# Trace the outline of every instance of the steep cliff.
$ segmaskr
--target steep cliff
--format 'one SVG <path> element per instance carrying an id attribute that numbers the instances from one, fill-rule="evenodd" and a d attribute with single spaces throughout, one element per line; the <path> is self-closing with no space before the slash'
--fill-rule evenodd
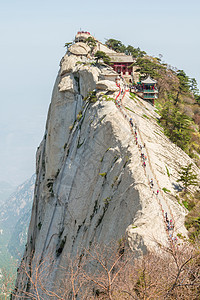
<path id="1" fill-rule="evenodd" d="M 131 99 L 128 92 L 124 96 L 122 105 L 118 108 L 110 97 L 115 99 L 119 91 L 114 82 L 103 80 L 101 75 L 110 72 L 110 67 L 102 64 L 95 65 L 88 55 L 88 49 L 78 43 L 73 46 L 72 53 L 68 52 L 61 61 L 60 70 L 56 80 L 49 110 L 45 134 L 37 152 L 36 180 L 34 200 L 27 244 L 23 260 L 28 269 L 35 266 L 37 262 L 44 260 L 51 270 L 48 279 L 48 287 L 53 290 L 53 282 L 61 283 L 63 275 L 59 265 L 66 266 L 66 255 L 70 253 L 75 255 L 80 247 L 91 247 L 94 241 L 105 243 L 127 236 L 130 246 L 134 250 L 136 255 L 156 247 L 156 241 L 162 244 L 166 244 L 169 238 L 163 218 L 162 206 L 165 212 L 169 207 L 168 213 L 175 223 L 175 231 L 187 235 L 184 225 L 185 210 L 177 202 L 175 195 L 177 172 L 181 165 L 191 161 L 187 155 L 166 138 L 156 121 L 157 115 L 152 106 L 139 98 Z M 141 154 L 128 121 L 131 116 L 137 125 L 140 142 L 145 143 L 145 149 L 151 168 L 146 169 L 142 166 Z M 19 268 L 16 289 L 16 293 L 21 296 L 24 291 L 29 291 L 31 285 L 27 275 Z M 165 194 L 161 192 L 156 196 L 148 186 L 152 171 L 158 189 L 165 188 L 172 192 Z M 96 96 L 89 93 L 96 88 Z M 102 96 L 107 93 L 107 97 Z"/>

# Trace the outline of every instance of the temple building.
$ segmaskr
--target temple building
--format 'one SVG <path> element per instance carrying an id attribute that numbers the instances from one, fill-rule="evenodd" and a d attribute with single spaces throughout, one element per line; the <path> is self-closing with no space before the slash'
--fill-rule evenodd
<path id="1" fill-rule="evenodd" d="M 84 31 L 81 31 L 77 32 L 77 33 L 75 37 L 75 43 L 78 42 L 85 42 L 85 41 L 89 36 L 94 37 L 89 33 L 91 32 Z"/>
<path id="2" fill-rule="evenodd" d="M 145 100 L 149 100 L 154 106 L 154 102 L 158 95 L 158 91 L 156 87 L 156 85 L 157 81 L 152 79 L 149 75 L 145 80 L 142 80 L 140 86 L 141 88 L 139 92 L 141 97 Z"/>
<path id="3" fill-rule="evenodd" d="M 92 37 L 96 42 L 96 46 L 94 51 L 102 51 L 106 53 L 110 58 L 111 60 L 111 64 L 110 64 L 114 71 L 109 73 L 111 74 L 105 74 L 104 78 L 112 81 L 116 79 L 117 78 L 117 74 L 123 77 L 127 83 L 128 84 L 132 84 L 133 82 L 137 82 L 139 79 L 139 74 L 135 72 L 136 66 L 133 66 L 133 64 L 136 60 L 131 55 L 127 55 L 123 53 L 118 53 L 115 51 L 107 47 L 106 45 L 99 41 L 87 31 L 78 31 L 75 37 L 74 43 L 83 42 L 89 37 Z"/>
<path id="4" fill-rule="evenodd" d="M 118 53 L 114 52 L 116 53 L 110 53 L 108 54 L 111 60 L 111 65 L 116 72 L 120 75 L 123 76 L 127 83 L 132 83 L 134 80 L 134 73 L 133 64 L 135 61 L 135 60 L 131 55 L 127 55 L 123 53 Z"/>

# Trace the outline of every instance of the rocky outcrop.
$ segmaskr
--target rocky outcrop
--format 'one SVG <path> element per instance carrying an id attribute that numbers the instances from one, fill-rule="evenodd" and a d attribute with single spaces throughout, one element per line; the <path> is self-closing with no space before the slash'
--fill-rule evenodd
<path id="1" fill-rule="evenodd" d="M 81 56 L 83 55 L 87 55 L 89 53 L 90 49 L 90 48 L 86 43 L 80 42 L 78 42 L 74 44 L 69 48 L 69 50 L 72 54 Z"/>
<path id="2" fill-rule="evenodd" d="M 74 79 L 72 75 L 67 75 L 63 77 L 60 82 L 58 86 L 60 92 L 65 92 L 63 91 L 73 93 L 75 92 L 74 87 Z"/>
<path id="3" fill-rule="evenodd" d="M 107 80 L 102 80 L 98 82 L 96 86 L 96 88 L 100 90 L 111 91 L 113 92 L 118 90 L 119 88 L 117 87 L 115 82 Z"/>
<path id="4" fill-rule="evenodd" d="M 145 252 L 147 248 L 155 248 L 158 242 L 165 245 L 168 239 L 159 204 L 156 198 L 150 191 L 148 179 L 141 164 L 140 153 L 131 133 L 129 123 L 124 117 L 113 101 L 109 101 L 101 95 L 109 91 L 109 96 L 114 98 L 117 94 L 114 87 L 114 83 L 98 80 L 104 67 L 99 68 L 88 59 L 82 58 L 77 59 L 73 54 L 67 53 L 61 62 L 61 67 L 54 88 L 47 121 L 45 136 L 37 152 L 37 176 L 34 201 L 28 236 L 27 246 L 23 260 L 27 268 L 45 260 L 51 271 L 48 275 L 49 288 L 53 289 L 54 284 L 62 284 L 63 273 L 57 266 L 66 267 L 66 255 L 70 253 L 75 255 L 80 247 L 91 247 L 94 241 L 105 243 L 127 236 L 130 245 L 136 255 Z M 124 99 L 126 105 L 133 114 L 151 154 L 153 166 L 162 186 L 173 190 L 173 185 L 176 181 L 178 167 L 183 162 L 185 163 L 191 159 L 182 151 L 173 145 L 163 134 L 155 120 L 157 116 L 152 106 L 136 99 L 132 100 L 127 95 Z M 184 221 L 185 212 L 176 201 L 173 191 L 167 198 L 175 216 L 179 221 L 179 232 L 185 234 Z M 17 295 L 23 295 L 23 291 L 30 290 L 30 283 L 28 277 L 19 269 L 16 287 Z M 91 99 L 89 92 L 96 90 L 96 98 Z M 170 179 L 166 171 L 166 164 L 172 175 Z M 182 154 L 177 157 L 177 152 Z"/>

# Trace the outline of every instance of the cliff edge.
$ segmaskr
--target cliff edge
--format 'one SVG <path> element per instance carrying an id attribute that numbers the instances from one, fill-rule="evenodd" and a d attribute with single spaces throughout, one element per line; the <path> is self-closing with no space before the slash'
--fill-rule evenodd
<path id="1" fill-rule="evenodd" d="M 156 249 L 158 243 L 167 245 L 169 238 L 163 216 L 164 212 L 169 208 L 168 213 L 175 225 L 174 232 L 188 235 L 184 226 L 184 219 L 186 212 L 183 207 L 178 204 L 176 198 L 176 182 L 179 168 L 192 160 L 182 150 L 170 142 L 163 133 L 156 120 L 158 116 L 152 106 L 139 98 L 131 98 L 128 91 L 121 96 L 119 106 L 114 102 L 120 90 L 114 82 L 105 80 L 105 74 L 109 74 L 113 70 L 104 64 L 95 64 L 88 54 L 90 50 L 81 43 L 76 43 L 61 60 L 60 69 L 55 83 L 46 126 L 45 134 L 37 152 L 36 171 L 37 175 L 31 221 L 29 228 L 27 245 L 22 262 L 30 272 L 38 262 L 44 261 L 50 267 L 49 280 L 49 288 L 53 289 L 53 283 L 61 284 L 63 275 L 58 265 L 66 266 L 66 257 L 69 253 L 75 256 L 80 247 L 90 248 L 95 241 L 101 243 L 108 243 L 112 240 L 117 241 L 125 237 L 136 256 L 150 249 Z M 30 277 L 19 268 L 16 286 L 16 297 L 31 289 Z M 134 120 L 138 134 L 139 143 L 145 143 L 146 164 L 152 165 L 150 169 L 144 167 L 141 160 L 141 150 L 135 140 L 134 131 L 130 125 L 129 118 Z M 159 196 L 149 187 L 150 176 L 154 176 L 155 185 L 159 191 Z M 162 188 L 169 189 L 170 193 L 161 192 Z M 167 175 L 167 168 L 171 175 Z M 199 170 L 195 168 L 199 175 Z"/>

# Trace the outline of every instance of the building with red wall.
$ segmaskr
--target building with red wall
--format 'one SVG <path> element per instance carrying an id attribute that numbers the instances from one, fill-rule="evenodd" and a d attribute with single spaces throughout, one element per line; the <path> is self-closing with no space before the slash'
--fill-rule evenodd
<path id="1" fill-rule="evenodd" d="M 134 81 L 133 74 L 133 64 L 135 61 L 131 55 L 127 55 L 123 53 L 114 53 L 110 54 L 110 53 L 108 54 L 111 60 L 111 65 L 116 72 L 120 75 L 124 77 L 124 79 L 128 82 L 132 82 Z"/>

